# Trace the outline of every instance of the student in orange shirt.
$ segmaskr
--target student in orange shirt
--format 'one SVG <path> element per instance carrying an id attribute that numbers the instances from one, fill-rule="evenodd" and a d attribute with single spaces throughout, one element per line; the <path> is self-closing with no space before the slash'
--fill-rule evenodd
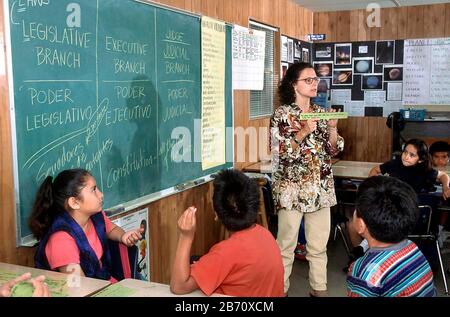
<path id="1" fill-rule="evenodd" d="M 85 169 L 71 169 L 62 171 L 56 178 L 49 176 L 43 182 L 38 190 L 31 215 L 29 221 L 30 229 L 39 242 L 35 257 L 35 267 L 43 269 L 59 271 L 65 273 L 73 273 L 89 277 L 107 280 L 116 281 L 111 275 L 111 259 L 107 241 L 109 239 L 120 242 L 128 246 L 134 245 L 141 237 L 142 230 L 138 229 L 126 232 L 111 222 L 102 210 L 103 195 L 97 186 L 94 177 Z"/>
<path id="2" fill-rule="evenodd" d="M 280 250 L 275 240 L 270 232 L 256 223 L 259 205 L 259 188 L 255 180 L 236 170 L 222 170 L 214 180 L 214 192 L 213 199 L 214 209 L 219 219 L 231 234 L 229 238 L 214 245 L 210 250 L 191 266 L 190 261 L 190 253 L 196 227 L 196 207 L 188 207 L 177 221 L 180 234 L 171 276 L 170 289 L 174 294 L 186 294 L 200 288 L 207 296 L 216 293 L 233 296 L 250 297 L 279 297 L 284 296 L 283 283 L 283 267 Z"/>

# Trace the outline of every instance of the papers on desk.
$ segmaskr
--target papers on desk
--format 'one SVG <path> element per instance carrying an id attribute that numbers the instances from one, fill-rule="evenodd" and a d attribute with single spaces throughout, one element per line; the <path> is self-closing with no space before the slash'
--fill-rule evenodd
<path id="1" fill-rule="evenodd" d="M 46 276 L 45 283 L 47 283 L 50 292 L 52 297 L 68 297 L 68 292 L 67 279 L 59 280 L 53 279 Z M 13 272 L 5 270 L 0 270 L 0 286 L 6 282 L 14 279 L 18 277 L 24 273 Z M 37 275 L 33 273 L 32 277 L 37 277 Z"/>
<path id="2" fill-rule="evenodd" d="M 94 297 L 129 297 L 135 294 L 138 291 L 135 289 L 133 289 L 116 283 L 109 286 L 91 296 Z"/>

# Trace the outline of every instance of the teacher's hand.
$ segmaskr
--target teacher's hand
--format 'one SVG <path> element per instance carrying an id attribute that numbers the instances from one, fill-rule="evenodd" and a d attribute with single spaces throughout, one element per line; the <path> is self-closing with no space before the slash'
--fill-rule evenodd
<path id="1" fill-rule="evenodd" d="M 327 125 L 328 127 L 332 128 L 336 128 L 338 123 L 338 119 L 330 119 L 332 120 L 328 120 Z M 330 112 L 336 112 L 336 109 L 330 109 Z"/>

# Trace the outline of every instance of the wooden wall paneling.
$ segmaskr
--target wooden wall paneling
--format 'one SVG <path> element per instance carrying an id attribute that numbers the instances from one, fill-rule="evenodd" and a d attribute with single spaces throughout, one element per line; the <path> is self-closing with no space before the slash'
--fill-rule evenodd
<path id="1" fill-rule="evenodd" d="M 349 40 L 349 36 L 351 27 L 350 22 L 350 11 L 339 11 L 335 14 L 337 15 L 336 20 L 336 41 L 339 42 L 344 42 Z"/>
<path id="2" fill-rule="evenodd" d="M 304 30 L 304 26 L 306 21 L 304 19 L 304 10 L 303 8 L 299 6 L 295 6 L 295 12 L 296 10 L 295 17 L 296 26 L 295 33 L 295 38 L 297 39 L 304 40 L 305 33 Z"/>
<path id="3" fill-rule="evenodd" d="M 353 137 L 353 142 L 355 142 L 354 152 L 355 158 L 354 160 L 359 161 L 365 161 L 367 157 L 367 153 L 369 149 L 369 145 L 375 145 L 369 133 L 369 123 L 370 117 L 356 118 L 356 133 Z"/>
<path id="4" fill-rule="evenodd" d="M 333 19 L 333 18 L 332 14 L 328 12 L 319 12 L 314 14 L 314 33 L 325 34 L 326 38 L 325 37 L 325 42 L 333 42 L 335 39 L 335 32 L 336 30 L 331 29 L 330 26 L 335 24 L 329 21 Z"/>
<path id="5" fill-rule="evenodd" d="M 381 22 L 380 39 L 385 40 L 393 40 L 397 39 L 398 23 L 397 14 L 398 10 L 395 8 L 385 8 L 381 10 Z"/>
<path id="6" fill-rule="evenodd" d="M 190 0 L 157 0 L 155 2 L 169 6 L 181 9 L 186 9 L 186 2 Z"/>
<path id="7" fill-rule="evenodd" d="M 283 9 L 281 9 L 282 15 L 283 16 L 285 17 L 284 21 L 279 20 L 282 22 L 283 30 L 283 34 L 287 35 L 287 36 L 295 38 L 296 36 L 296 19 L 297 19 L 296 15 L 296 11 L 295 9 L 296 7 L 291 0 L 287 0 Z"/>
<path id="8" fill-rule="evenodd" d="M 368 117 L 368 137 L 367 141 L 368 147 L 366 156 L 368 161 L 375 162 L 384 162 L 390 159 L 392 144 L 391 135 L 391 131 L 386 125 L 386 118 L 380 117 Z"/>
<path id="9" fill-rule="evenodd" d="M 248 0 L 249 4 L 249 13 L 250 13 L 249 17 L 250 19 L 264 23 L 268 23 L 262 20 L 264 20 L 263 13 L 263 8 L 262 8 L 264 0 Z"/>
<path id="10" fill-rule="evenodd" d="M 450 37 L 450 3 L 447 3 L 445 6 L 445 29 L 444 36 L 446 37 Z"/>
<path id="11" fill-rule="evenodd" d="M 222 0 L 202 0 L 202 14 L 210 17 L 223 20 L 224 14 L 224 1 Z"/>
<path id="12" fill-rule="evenodd" d="M 407 9 L 407 29 L 406 38 L 410 39 L 419 38 L 423 38 L 424 36 L 424 25 L 423 21 L 424 13 L 424 7 L 422 6 L 409 6 Z"/>
<path id="13" fill-rule="evenodd" d="M 349 34 L 349 41 L 355 42 L 353 41 L 358 41 L 359 19 L 359 11 L 357 10 L 351 10 L 350 12 L 349 25 L 350 23 Z"/>
<path id="14" fill-rule="evenodd" d="M 368 27 L 369 33 L 369 40 L 373 41 L 378 40 L 380 40 L 381 29 L 381 25 L 380 27 L 374 26 L 370 26 L 372 27 Z"/>
<path id="15" fill-rule="evenodd" d="M 407 7 L 400 7 L 402 8 L 397 8 L 397 39 L 406 39 L 407 37 L 407 27 L 408 15 L 408 11 Z"/>
<path id="16" fill-rule="evenodd" d="M 445 36 L 446 9 L 446 4 L 435 4 L 433 5 L 424 6 L 424 15 L 423 19 L 424 29 L 424 37 L 429 38 L 436 38 Z"/>
<path id="17" fill-rule="evenodd" d="M 249 7 L 250 1 L 232 0 L 227 0 L 224 6 L 224 20 L 226 21 L 246 27 L 248 27 L 249 13 Z"/>
<path id="18" fill-rule="evenodd" d="M 314 33 L 313 30 L 314 26 L 313 25 L 313 12 L 309 10 L 305 9 L 304 10 L 304 19 L 305 23 L 304 25 L 304 29 L 303 33 L 305 34 L 304 38 L 301 40 L 307 41 L 307 35 L 310 34 Z"/>
<path id="19" fill-rule="evenodd" d="M 190 11 L 194 13 L 201 14 L 201 12 L 202 0 L 185 0 L 185 6 L 186 10 Z"/>
<path id="20" fill-rule="evenodd" d="M 358 23 L 356 26 L 358 29 L 358 41 L 365 41 L 369 40 L 370 36 L 370 30 L 367 24 L 367 20 L 368 14 L 365 9 L 356 10 L 358 11 Z"/>
<path id="21" fill-rule="evenodd" d="M 234 125 L 235 129 L 240 128 L 246 129 L 249 123 L 249 106 L 250 92 L 242 90 L 234 90 Z M 246 159 L 248 156 L 248 151 L 247 140 L 244 144 L 243 149 L 240 142 L 239 144 L 236 134 L 234 140 L 234 146 L 235 154 L 234 152 L 235 162 L 235 168 L 241 169 L 246 166 Z"/>
<path id="22" fill-rule="evenodd" d="M 277 5 L 277 1 L 269 0 L 262 0 L 261 8 L 262 10 L 261 19 L 262 17 L 262 22 L 275 27 L 278 26 L 279 6 Z"/>

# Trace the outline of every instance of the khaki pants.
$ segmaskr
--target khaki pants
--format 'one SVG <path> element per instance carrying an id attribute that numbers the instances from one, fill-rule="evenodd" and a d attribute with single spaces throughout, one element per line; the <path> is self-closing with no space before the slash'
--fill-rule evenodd
<path id="1" fill-rule="evenodd" d="M 289 279 L 292 269 L 294 258 L 294 251 L 297 244 L 300 225 L 302 217 L 304 216 L 305 234 L 307 243 L 306 248 L 307 253 L 306 258 L 309 262 L 309 279 L 310 285 L 313 290 L 322 291 L 327 290 L 327 243 L 329 238 L 331 222 L 330 212 L 330 208 L 323 208 L 311 213 L 303 213 L 293 210 L 281 209 L 278 213 L 278 229 L 277 242 L 280 248 L 284 267 L 284 291 L 287 292 L 290 286 Z"/>

